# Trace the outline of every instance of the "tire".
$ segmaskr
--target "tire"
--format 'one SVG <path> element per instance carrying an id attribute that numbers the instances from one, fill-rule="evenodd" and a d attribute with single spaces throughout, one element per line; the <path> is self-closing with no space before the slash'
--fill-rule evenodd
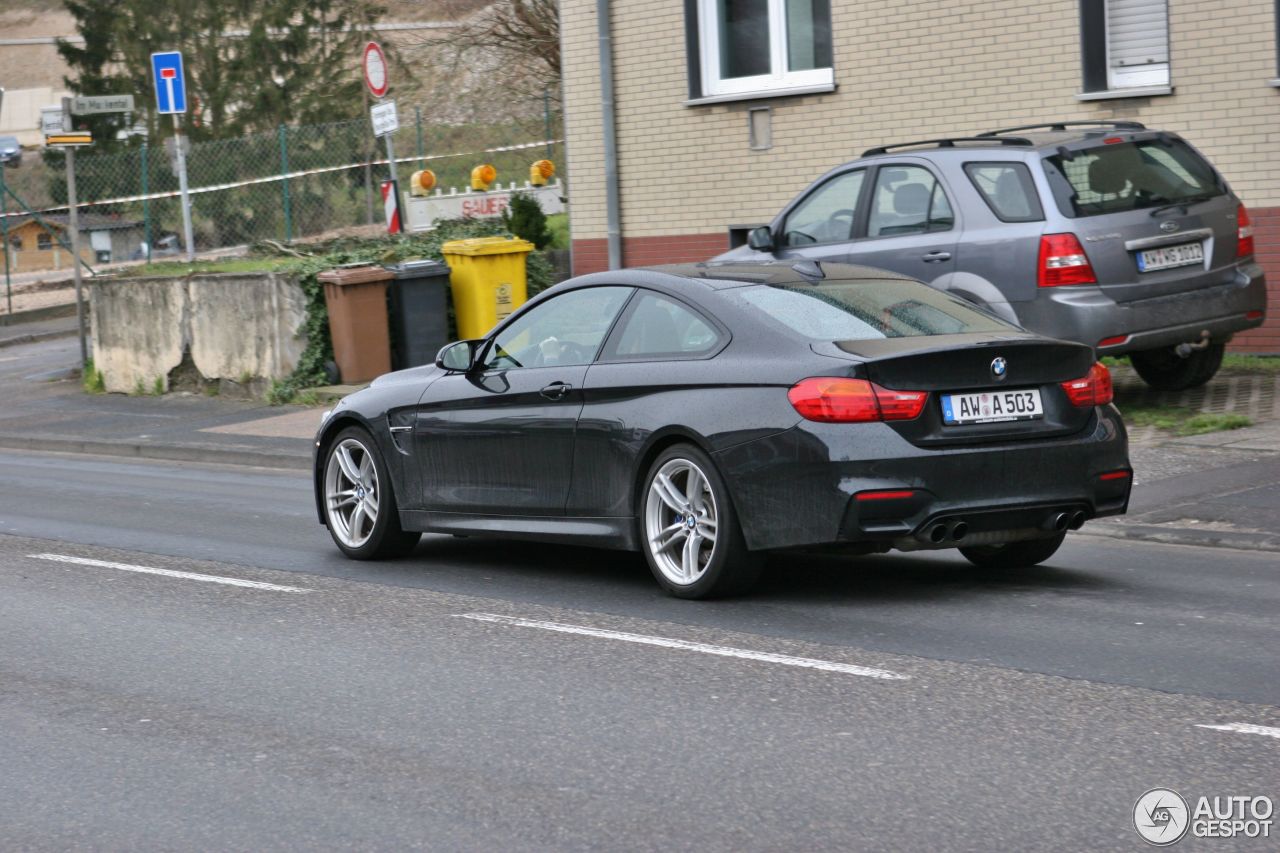
<path id="1" fill-rule="evenodd" d="M 1217 372 L 1222 362 L 1226 344 L 1212 344 L 1202 350 L 1194 351 L 1186 358 L 1178 357 L 1173 347 L 1130 353 L 1130 361 L 1138 375 L 1153 389 L 1163 391 L 1179 391 L 1201 386 L 1210 380 Z"/>
<path id="2" fill-rule="evenodd" d="M 972 563 L 980 568 L 1003 569 L 1027 568 L 1040 564 L 1054 555 L 1065 539 L 1066 531 L 1048 538 L 990 545 L 959 548 L 961 554 Z"/>
<path id="3" fill-rule="evenodd" d="M 725 483 L 708 455 L 693 445 L 680 443 L 661 452 L 645 474 L 639 498 L 638 527 L 642 552 L 658 584 L 671 595 L 687 599 L 703 599 L 743 593 L 755 584 L 763 564 L 763 556 L 748 550 Z"/>
<path id="4" fill-rule="evenodd" d="M 327 527 L 336 545 L 347 557 L 358 560 L 376 560 L 406 555 L 413 550 L 421 537 L 421 533 L 404 531 L 400 526 L 392 479 L 372 436 L 361 427 L 349 427 L 338 434 L 328 446 L 321 483 Z"/>

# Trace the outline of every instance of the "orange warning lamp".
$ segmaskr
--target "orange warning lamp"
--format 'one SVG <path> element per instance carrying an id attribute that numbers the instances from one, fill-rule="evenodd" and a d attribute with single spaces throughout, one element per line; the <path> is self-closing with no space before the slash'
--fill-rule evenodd
<path id="1" fill-rule="evenodd" d="M 425 169 L 412 173 L 410 180 L 410 193 L 414 196 L 421 196 L 426 195 L 436 186 L 436 175 L 431 169 Z"/>
<path id="2" fill-rule="evenodd" d="M 555 167 L 553 161 L 546 159 L 542 159 L 531 164 L 529 172 L 530 176 L 530 183 L 534 186 L 544 186 L 555 174 Z"/>
<path id="3" fill-rule="evenodd" d="M 475 166 L 471 172 L 471 189 L 482 191 L 487 191 L 492 183 L 496 180 L 497 172 L 494 166 L 488 163 Z"/>

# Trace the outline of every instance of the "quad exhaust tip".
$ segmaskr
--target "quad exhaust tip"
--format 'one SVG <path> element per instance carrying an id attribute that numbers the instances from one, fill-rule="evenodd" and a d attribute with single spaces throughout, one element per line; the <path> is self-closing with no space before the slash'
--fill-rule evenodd
<path id="1" fill-rule="evenodd" d="M 934 544 L 941 544 L 949 540 L 958 542 L 964 539 L 968 531 L 968 524 L 963 521 L 953 521 L 951 522 L 940 522 L 931 527 L 928 533 L 928 540 Z"/>
<path id="2" fill-rule="evenodd" d="M 1078 530 L 1082 527 L 1087 517 L 1083 511 L 1077 511 L 1072 514 L 1068 523 L 1068 528 L 1073 531 Z"/>

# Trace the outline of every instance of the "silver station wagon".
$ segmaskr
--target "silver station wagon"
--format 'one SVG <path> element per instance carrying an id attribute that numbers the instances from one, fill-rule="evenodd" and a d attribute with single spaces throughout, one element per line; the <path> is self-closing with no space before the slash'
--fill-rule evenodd
<path id="1" fill-rule="evenodd" d="M 1266 287 L 1246 209 L 1219 172 L 1194 147 L 1174 132 L 1149 129 L 1137 122 L 1069 122 L 1009 128 L 978 135 L 880 146 L 824 175 L 786 206 L 770 225 L 749 232 L 748 244 L 719 257 L 724 260 L 807 259 L 861 264 L 896 271 L 978 304 L 993 314 L 1035 332 L 1092 346 L 1099 355 L 1126 355 L 1149 386 L 1175 391 L 1203 384 L 1216 373 L 1232 334 L 1264 323 Z"/>

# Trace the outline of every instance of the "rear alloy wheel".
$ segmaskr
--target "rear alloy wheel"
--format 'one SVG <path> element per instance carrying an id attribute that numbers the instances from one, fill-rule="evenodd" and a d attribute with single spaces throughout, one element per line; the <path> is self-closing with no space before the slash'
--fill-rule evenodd
<path id="1" fill-rule="evenodd" d="M 1136 372 L 1152 389 L 1163 391 L 1179 391 L 1201 386 L 1211 379 L 1217 372 L 1222 362 L 1225 350 L 1225 344 L 1212 344 L 1205 348 L 1194 351 L 1185 358 L 1178 356 L 1173 347 L 1130 353 L 1129 358 Z"/>
<path id="2" fill-rule="evenodd" d="M 1028 568 L 1043 562 L 1053 556 L 1065 539 L 1066 532 L 1048 538 L 991 545 L 964 547 L 959 548 L 962 555 L 975 565 L 983 568 L 1002 569 Z"/>
<path id="3" fill-rule="evenodd" d="M 400 524 L 390 476 L 371 436 L 362 428 L 352 427 L 340 433 L 328 448 L 323 481 L 323 495 L 327 524 L 334 542 L 349 558 L 364 560 L 401 556 L 410 552 L 420 539 L 421 533 L 403 531 Z"/>
<path id="4" fill-rule="evenodd" d="M 761 556 L 748 551 L 725 486 L 709 457 L 695 446 L 680 444 L 667 449 L 654 461 L 646 478 L 642 501 L 641 530 L 645 557 L 659 585 L 676 597 L 696 599 L 728 595 L 746 591 L 757 579 L 762 563 Z"/>

